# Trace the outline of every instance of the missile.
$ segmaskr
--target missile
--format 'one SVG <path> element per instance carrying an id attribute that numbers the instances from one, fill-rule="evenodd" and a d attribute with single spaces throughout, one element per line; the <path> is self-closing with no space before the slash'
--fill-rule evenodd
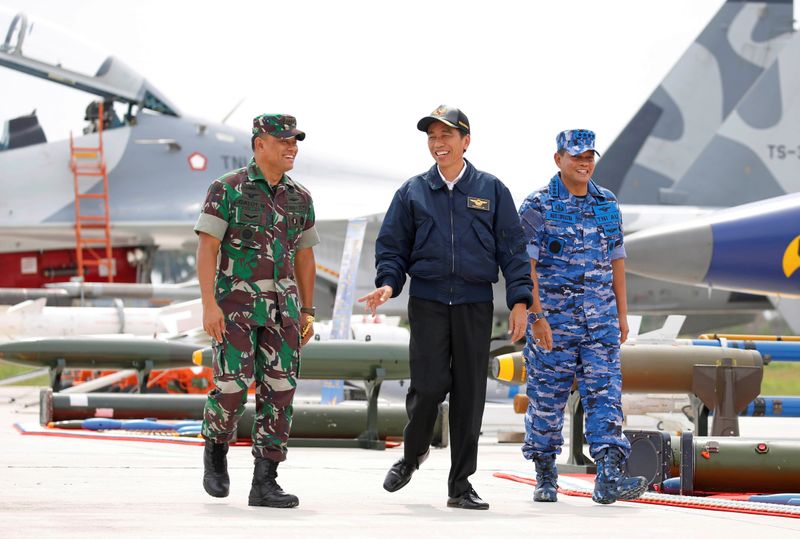
<path id="1" fill-rule="evenodd" d="M 772 503 L 776 504 L 800 506 L 800 493 L 781 493 L 783 494 L 761 495 L 755 495 L 749 497 L 747 501 L 759 503 Z"/>
<path id="2" fill-rule="evenodd" d="M 105 393 L 93 393 L 77 395 L 65 395 L 53 392 L 47 387 L 40 391 L 40 424 L 45 425 L 66 421 L 76 421 L 99 416 L 121 420 L 148 418 L 163 420 L 181 420 L 202 419 L 203 411 L 207 398 L 203 395 L 164 395 Z M 291 438 L 358 438 L 367 429 L 367 404 L 362 402 L 351 402 L 346 404 L 332 405 L 319 405 L 296 403 L 294 407 Z M 379 438 L 401 437 L 408 419 L 404 404 L 385 405 L 378 405 L 377 428 Z M 442 403 L 435 425 L 433 444 L 439 447 L 446 447 L 448 438 L 448 404 Z M 254 412 L 254 401 L 246 404 L 244 413 L 238 422 L 237 437 L 248 440 L 252 431 Z"/>
<path id="3" fill-rule="evenodd" d="M 212 351 L 210 347 L 198 351 L 198 345 L 183 341 L 123 336 L 43 338 L 0 343 L 0 359 L 20 365 L 34 367 L 99 369 L 103 370 L 120 369 L 133 369 L 140 370 L 191 367 L 194 359 L 196 364 L 211 367 Z M 408 344 L 402 342 L 330 341 L 312 341 L 302 348 L 299 379 L 320 379 L 399 380 L 409 378 Z"/>
<path id="4" fill-rule="evenodd" d="M 625 237 L 627 257 L 625 262 L 626 270 L 638 275 L 674 282 L 739 291 L 800 297 L 800 192 L 711 213 L 696 219 L 661 227 L 649 228 Z"/>
<path id="5" fill-rule="evenodd" d="M 49 289 L 60 290 L 73 297 L 81 297 L 86 299 L 107 298 L 138 299 L 144 299 L 156 302 L 185 301 L 198 299 L 200 295 L 199 288 L 196 282 L 191 282 L 174 284 L 124 283 L 67 282 L 47 283 L 43 286 Z"/>
<path id="6" fill-rule="evenodd" d="M 786 341 L 749 340 L 703 339 L 694 339 L 685 342 L 679 341 L 682 344 L 688 344 L 692 346 L 704 346 L 719 347 L 731 349 L 744 349 L 755 350 L 759 352 L 766 363 L 773 361 L 779 361 L 800 362 L 800 342 Z"/>
<path id="7" fill-rule="evenodd" d="M 401 342 L 374 342 L 342 340 L 328 340 L 326 341 L 311 341 L 302 348 L 299 378 L 328 380 L 335 379 L 358 379 L 365 380 L 377 378 L 379 373 L 384 380 L 397 380 L 410 378 L 408 351 L 408 344 Z M 192 358 L 193 364 L 212 367 L 212 348 L 205 348 L 195 352 Z"/>
<path id="8" fill-rule="evenodd" d="M 40 338 L 0 343 L 0 359 L 16 364 L 31 367 L 68 368 L 111 370 L 116 369 L 133 369 L 140 370 L 191 367 L 191 355 L 197 348 L 196 344 L 171 340 L 124 336 L 94 337 Z"/>
<path id="9" fill-rule="evenodd" d="M 45 307 L 46 298 L 35 300 L 28 300 L 9 307 L 0 307 L 0 335 L 10 339 L 85 335 L 128 334 L 142 336 L 151 336 L 159 334 L 184 332 L 202 326 L 202 305 L 199 299 L 157 308 L 95 307 Z"/>
<path id="10" fill-rule="evenodd" d="M 762 357 L 756 350 L 744 350 L 713 347 L 643 344 L 624 344 L 621 349 L 622 389 L 626 392 L 651 393 L 691 393 L 693 385 L 693 371 L 695 365 L 708 365 L 712 366 L 722 364 L 723 358 L 729 358 L 735 366 L 763 367 Z M 490 363 L 490 377 L 497 380 L 519 384 L 526 383 L 525 361 L 521 352 L 492 357 Z"/>
<path id="11" fill-rule="evenodd" d="M 740 413 L 741 416 L 752 416 L 757 417 L 761 416 L 778 417 L 800 417 L 800 397 L 794 396 L 763 396 L 755 399 L 749 404 L 745 410 Z"/>
<path id="12" fill-rule="evenodd" d="M 714 340 L 721 339 L 735 340 L 756 341 L 777 341 L 800 342 L 800 336 L 770 335 L 754 335 L 732 334 L 719 334 L 716 333 L 712 334 L 703 334 L 699 335 L 698 339 L 710 339 Z"/>

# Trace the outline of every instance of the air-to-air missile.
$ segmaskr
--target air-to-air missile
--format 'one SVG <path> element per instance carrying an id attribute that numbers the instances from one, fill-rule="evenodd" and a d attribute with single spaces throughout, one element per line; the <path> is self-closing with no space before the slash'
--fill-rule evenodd
<path id="1" fill-rule="evenodd" d="M 90 393 L 77 396 L 54 393 L 48 388 L 40 390 L 40 423 L 45 426 L 63 421 L 79 420 L 99 416 L 117 419 L 133 419 L 150 418 L 162 420 L 178 420 L 201 419 L 207 398 L 203 395 L 152 395 L 109 393 Z M 319 405 L 295 403 L 293 413 L 292 438 L 315 438 L 348 439 L 367 437 L 368 406 L 361 401 L 337 405 Z M 377 437 L 382 440 L 388 437 L 401 437 L 408 419 L 404 404 L 382 405 L 378 406 L 377 421 Z M 448 446 L 448 426 L 447 404 L 443 403 L 437 419 L 434 434 L 434 445 L 441 447 Z M 238 422 L 237 437 L 248 440 L 252 432 L 254 413 L 254 402 L 247 402 L 243 416 Z"/>
<path id="2" fill-rule="evenodd" d="M 191 358 L 193 353 L 197 348 L 197 344 L 172 340 L 122 335 L 118 336 L 40 338 L 0 343 L 0 359 L 19 365 L 32 367 L 67 368 L 110 370 L 115 369 L 157 369 L 192 367 Z"/>
<path id="3" fill-rule="evenodd" d="M 800 417 L 800 397 L 796 396 L 760 396 L 753 400 L 739 415 L 746 416 L 761 417 L 765 416 L 770 417 Z"/>
<path id="4" fill-rule="evenodd" d="M 800 297 L 800 192 L 712 213 L 696 219 L 667 226 L 643 230 L 625 238 L 627 256 L 625 264 L 627 270 L 638 275 L 674 282 L 732 290 Z"/>
<path id="5" fill-rule="evenodd" d="M 378 374 L 385 380 L 393 380 L 406 379 L 410 377 L 408 358 L 408 344 L 400 342 L 369 342 L 342 340 L 312 341 L 303 346 L 299 378 L 328 380 L 329 379 L 350 379 L 367 380 L 376 378 Z M 212 348 L 205 348 L 195 352 L 192 358 L 194 364 L 212 367 Z"/>
<path id="6" fill-rule="evenodd" d="M 51 386 L 57 390 L 61 388 L 61 375 L 65 368 L 106 370 L 123 369 L 134 369 L 139 376 L 140 387 L 145 387 L 151 370 L 192 367 L 191 357 L 198 345 L 183 341 L 121 335 L 107 336 L 39 338 L 0 343 L 0 359 L 23 366 L 49 368 Z"/>
<path id="7" fill-rule="evenodd" d="M 678 344 L 682 344 L 694 346 L 704 346 L 756 350 L 761 354 L 765 362 L 780 361 L 800 362 L 800 342 L 791 341 L 748 340 L 730 339 L 720 338 L 722 339 L 705 339 L 677 340 Z"/>
<path id="8" fill-rule="evenodd" d="M 193 366 L 193 355 L 198 365 L 211 366 L 211 347 L 198 351 L 198 345 L 180 340 L 124 336 L 41 338 L 0 343 L 0 359 L 20 365 L 32 367 L 59 367 L 109 370 L 114 369 L 176 368 Z M 300 378 L 313 379 L 369 379 L 399 380 L 409 378 L 408 353 L 408 344 L 400 342 L 373 342 L 344 340 L 312 341 L 303 347 Z"/>
<path id="9" fill-rule="evenodd" d="M 718 339 L 753 341 L 771 341 L 800 342 L 800 336 L 772 335 L 756 335 L 734 334 L 728 334 L 714 333 L 712 334 L 702 334 L 697 338 L 702 339 L 720 340 Z"/>
<path id="10" fill-rule="evenodd" d="M 170 305 L 160 308 L 133 308 L 120 306 L 112 307 L 45 307 L 46 298 L 35 300 L 28 300 L 9 307 L 0 307 L 0 337 L 8 339 L 85 335 L 126 334 L 142 336 L 152 336 L 157 334 L 178 333 L 202 326 L 202 306 L 199 299 Z"/>
<path id="11" fill-rule="evenodd" d="M 641 344 L 624 344 L 621 348 L 622 387 L 624 392 L 658 393 L 686 393 L 692 391 L 694 376 L 694 366 L 699 365 L 717 366 L 722 364 L 723 358 L 729 358 L 734 365 L 760 368 L 764 365 L 761 356 L 756 350 L 744 350 L 713 347 L 696 347 L 673 345 Z M 526 383 L 525 359 L 520 352 L 493 357 L 490 364 L 490 376 L 495 379 L 518 384 Z"/>

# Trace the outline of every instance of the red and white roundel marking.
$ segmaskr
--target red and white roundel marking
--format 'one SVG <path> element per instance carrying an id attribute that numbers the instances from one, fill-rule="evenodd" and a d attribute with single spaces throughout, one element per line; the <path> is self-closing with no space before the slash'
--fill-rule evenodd
<path id="1" fill-rule="evenodd" d="M 188 156 L 188 162 L 191 170 L 196 171 L 202 171 L 206 170 L 207 166 L 208 159 L 202 153 L 198 152 L 194 152 Z"/>

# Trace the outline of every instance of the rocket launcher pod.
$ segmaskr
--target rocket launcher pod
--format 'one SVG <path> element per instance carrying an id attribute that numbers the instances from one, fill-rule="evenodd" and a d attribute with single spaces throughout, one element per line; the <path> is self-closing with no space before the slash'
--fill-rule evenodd
<path id="1" fill-rule="evenodd" d="M 631 442 L 631 453 L 627 462 L 628 472 L 632 474 L 641 474 L 653 479 L 650 484 L 659 484 L 663 482 L 662 491 L 672 494 L 691 495 L 697 493 L 728 492 L 777 493 L 800 492 L 800 439 L 778 439 L 719 437 L 695 437 L 690 433 L 670 437 L 665 433 L 658 431 L 625 431 L 626 436 Z"/>

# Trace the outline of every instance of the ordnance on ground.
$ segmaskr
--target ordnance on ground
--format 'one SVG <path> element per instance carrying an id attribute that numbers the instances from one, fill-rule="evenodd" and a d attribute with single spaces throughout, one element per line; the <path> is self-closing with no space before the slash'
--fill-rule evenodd
<path id="1" fill-rule="evenodd" d="M 651 485 L 658 485 L 670 478 L 664 489 L 685 495 L 706 492 L 746 492 L 779 493 L 800 491 L 800 440 L 767 438 L 695 437 L 690 433 L 684 433 L 680 436 L 670 436 L 663 432 L 639 431 L 625 431 L 626 435 L 631 442 L 632 450 L 626 466 L 629 474 L 644 475 L 650 479 Z"/>
<path id="2" fill-rule="evenodd" d="M 52 392 L 48 387 L 40 391 L 40 424 L 45 425 L 57 421 L 86 419 L 92 417 L 106 417 L 116 419 L 131 419 L 150 418 L 162 420 L 178 420 L 201 419 L 207 398 L 203 395 L 181 395 L 98 393 L 64 395 Z M 368 411 L 366 403 L 353 401 L 336 405 L 294 404 L 291 438 L 296 439 L 359 439 L 368 442 L 367 415 Z M 384 440 L 388 437 L 401 437 L 408 419 L 404 404 L 378 406 L 376 426 L 378 439 Z M 443 403 L 440 408 L 434 431 L 433 446 L 446 447 L 449 439 L 447 403 Z M 237 425 L 237 438 L 250 439 L 254 416 L 254 402 L 246 403 L 244 413 Z"/>
<path id="3" fill-rule="evenodd" d="M 622 392 L 657 393 L 686 393 L 695 396 L 693 418 L 698 434 L 706 434 L 709 409 L 715 412 L 712 434 L 738 435 L 738 414 L 759 394 L 764 362 L 756 350 L 741 350 L 716 347 L 645 344 L 632 344 L 621 346 Z M 575 471 L 589 472 L 593 469 L 592 461 L 583 454 L 583 411 L 578 393 L 574 388 L 566 406 L 571 418 L 570 444 L 571 452 L 568 465 L 574 466 Z M 522 352 L 490 358 L 490 378 L 513 383 L 526 383 L 525 359 Z"/>

